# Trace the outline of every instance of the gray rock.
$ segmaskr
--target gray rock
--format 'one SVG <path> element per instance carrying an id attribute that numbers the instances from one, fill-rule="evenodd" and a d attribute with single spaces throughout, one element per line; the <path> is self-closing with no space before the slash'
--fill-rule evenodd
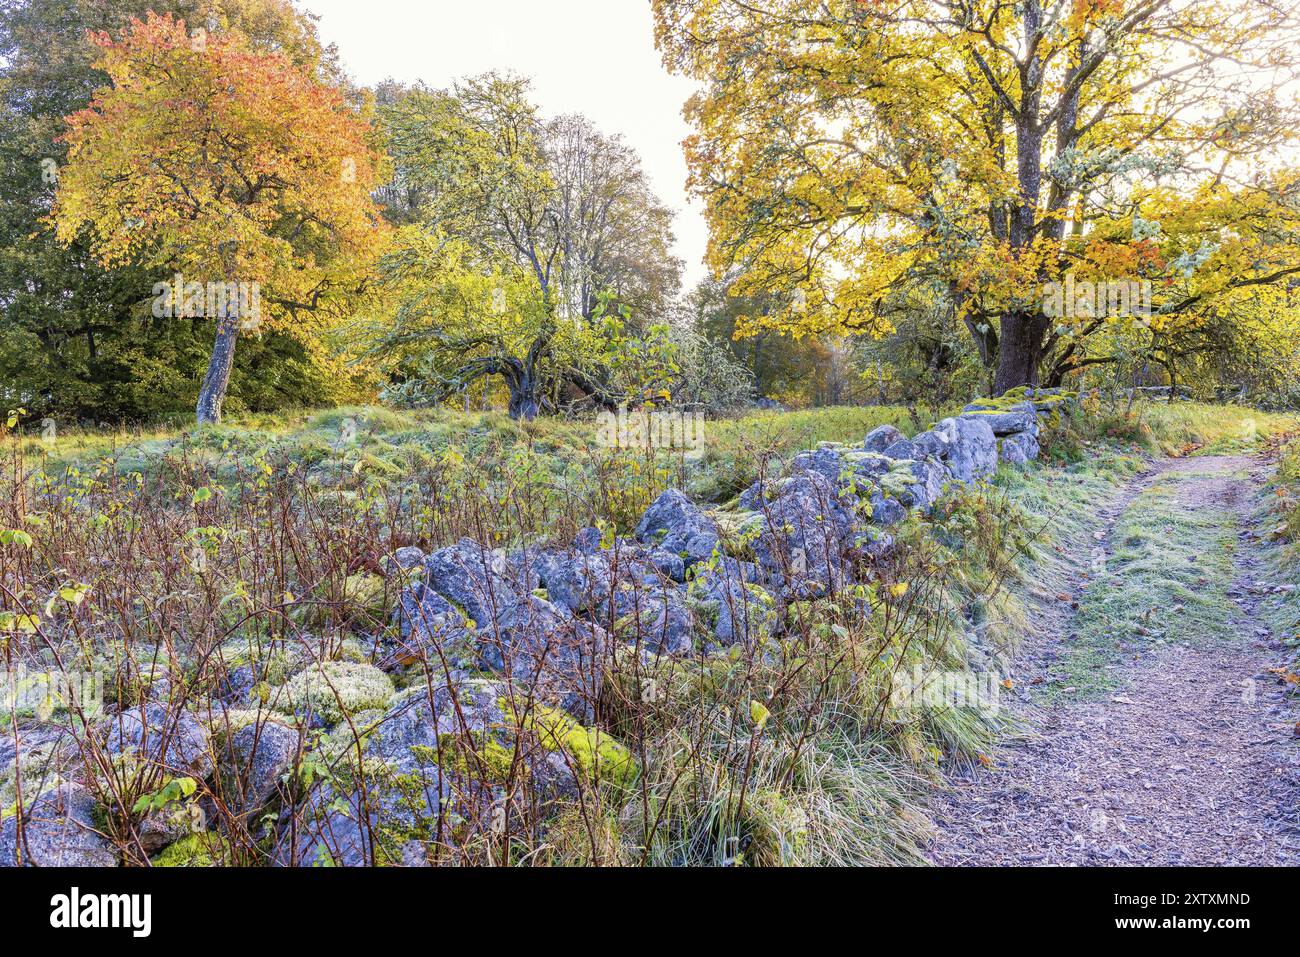
<path id="1" fill-rule="evenodd" d="M 863 446 L 867 451 L 884 452 L 888 447 L 906 439 L 902 432 L 890 425 L 882 425 L 869 432 L 864 441 Z"/>
<path id="2" fill-rule="evenodd" d="M 481 630 L 477 636 L 481 660 L 485 666 L 506 676 L 533 684 L 542 701 L 555 701 L 577 714 L 584 713 L 590 702 L 588 692 L 596 686 L 605 644 L 605 632 L 599 626 L 580 620 L 548 601 L 531 594 L 501 610 L 492 628 Z"/>
<path id="3" fill-rule="evenodd" d="M 838 489 L 817 472 L 804 471 L 783 480 L 775 487 L 776 496 L 765 508 L 758 537 L 754 543 L 755 554 L 767 577 L 782 579 L 789 597 L 811 597 L 844 580 L 842 548 L 852 536 L 853 521 L 839 494 Z"/>
<path id="4" fill-rule="evenodd" d="M 885 496 L 878 492 L 871 497 L 872 523 L 882 527 L 889 527 L 903 520 L 907 514 L 907 508 L 900 501 Z"/>
<path id="5" fill-rule="evenodd" d="M 414 546 L 406 546 L 396 550 L 391 557 L 391 568 L 401 571 L 407 571 L 421 567 L 425 563 L 426 556 L 422 549 Z"/>
<path id="6" fill-rule="evenodd" d="M 594 554 L 548 555 L 545 561 L 538 564 L 538 574 L 551 602 L 572 612 L 585 612 L 597 607 L 608 598 L 612 587 L 612 572 L 609 558 L 603 553 L 598 552 Z"/>
<path id="7" fill-rule="evenodd" d="M 933 429 L 913 439 L 913 443 L 924 455 L 933 456 L 944 464 L 952 478 L 966 483 L 989 477 L 997 470 L 997 443 L 992 428 L 978 417 L 947 418 Z"/>
<path id="8" fill-rule="evenodd" d="M 1000 441 L 1000 460 L 1012 464 L 1025 464 L 1037 459 L 1040 453 L 1039 443 L 1034 435 L 1029 432 L 1021 432 L 1006 437 Z"/>
<path id="9" fill-rule="evenodd" d="M 683 583 L 686 579 L 686 565 L 682 558 L 674 553 L 663 549 L 655 549 L 648 554 L 647 559 L 653 568 L 661 574 L 678 583 Z"/>
<path id="10" fill-rule="evenodd" d="M 883 455 L 889 458 L 897 460 L 913 460 L 921 457 L 916 447 L 911 441 L 905 439 L 894 443 L 882 451 Z"/>
<path id="11" fill-rule="evenodd" d="M 929 460 L 914 460 L 909 463 L 909 469 L 916 480 L 915 484 L 909 485 L 898 498 L 906 507 L 915 507 L 924 510 L 929 510 L 942 494 L 949 477 L 948 473 L 941 465 Z"/>
<path id="12" fill-rule="evenodd" d="M 0 867 L 18 867 L 20 862 L 28 866 L 53 867 L 116 867 L 119 862 L 117 854 L 95 825 L 95 801 L 86 789 L 75 783 L 65 783 L 39 795 L 24 808 L 23 832 L 20 839 L 17 815 L 7 815 L 0 827 Z"/>
<path id="13" fill-rule="evenodd" d="M 696 618 L 687 605 L 684 592 L 679 588 L 654 587 L 638 588 L 623 586 L 613 596 L 613 612 L 618 624 L 617 636 L 621 641 L 638 644 L 643 649 L 654 654 L 677 655 L 691 654 L 694 650 L 697 626 Z"/>
<path id="14" fill-rule="evenodd" d="M 701 611 L 711 627 L 715 638 L 720 645 L 726 647 L 739 643 L 748 646 L 763 641 L 774 633 L 779 623 L 775 600 L 760 586 L 717 575 L 696 578 L 690 587 L 694 605 Z"/>
<path id="15" fill-rule="evenodd" d="M 691 502 L 684 493 L 676 489 L 669 489 L 660 495 L 645 513 L 636 530 L 637 540 L 679 554 L 688 566 L 709 558 L 719 541 L 717 525 Z"/>
<path id="16" fill-rule="evenodd" d="M 419 584 L 403 591 L 395 615 L 401 638 L 401 652 L 415 656 L 427 655 L 435 646 L 445 648 L 454 642 L 463 640 L 467 633 L 464 615 L 443 596 L 427 586 Z"/>
<path id="17" fill-rule="evenodd" d="M 226 801 L 234 813 L 249 816 L 259 813 L 281 793 L 283 776 L 296 765 L 302 746 L 299 732 L 275 722 L 266 721 L 261 724 L 248 725 L 235 733 L 222 754 L 222 775 L 227 791 Z"/>
<path id="18" fill-rule="evenodd" d="M 431 837 L 437 832 L 438 822 L 452 798 L 450 779 L 437 768 L 409 756 L 391 764 L 372 767 L 367 774 L 348 784 L 339 779 L 316 786 L 296 814 L 296 827 L 284 826 L 272 857 L 277 866 L 322 866 L 362 867 L 377 864 L 399 864 L 411 856 L 410 842 L 424 835 Z"/>
<path id="19" fill-rule="evenodd" d="M 986 422 L 998 437 L 1026 431 L 1036 434 L 1040 428 L 1036 407 L 1032 402 L 1024 402 L 1016 405 L 1005 411 L 997 411 L 975 404 L 967 406 L 963 418 L 973 418 Z"/>
<path id="20" fill-rule="evenodd" d="M 504 606 L 508 607 L 539 586 L 535 575 L 521 571 L 509 562 L 501 550 L 488 548 L 468 539 L 463 539 L 454 545 L 429 555 L 425 562 L 427 585 L 464 611 L 481 628 L 488 628 Z"/>
<path id="21" fill-rule="evenodd" d="M 171 776 L 187 776 L 205 780 L 212 772 L 215 765 L 206 728 L 186 711 L 170 711 L 161 705 L 151 704 L 140 708 L 131 709 L 109 719 L 106 746 L 111 755 L 134 754 L 140 759 L 160 766 Z"/>
<path id="22" fill-rule="evenodd" d="M 585 527 L 576 534 L 573 544 L 574 549 L 585 554 L 594 554 L 600 552 L 603 535 L 600 529 L 593 527 Z"/>

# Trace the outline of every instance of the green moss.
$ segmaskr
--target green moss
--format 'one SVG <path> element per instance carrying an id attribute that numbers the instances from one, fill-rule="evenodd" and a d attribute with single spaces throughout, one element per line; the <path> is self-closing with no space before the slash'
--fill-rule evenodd
<path id="1" fill-rule="evenodd" d="M 637 778 L 638 768 L 629 750 L 608 734 L 596 729 L 586 728 L 559 709 L 541 707 L 525 719 L 524 726 L 537 733 L 542 746 L 550 750 L 561 751 L 571 758 L 577 770 L 590 782 L 608 782 L 621 786 L 628 786 Z"/>
<path id="2" fill-rule="evenodd" d="M 151 860 L 154 867 L 205 867 L 222 866 L 230 863 L 232 855 L 229 842 L 215 831 L 188 835 L 166 848 L 156 857 Z"/>

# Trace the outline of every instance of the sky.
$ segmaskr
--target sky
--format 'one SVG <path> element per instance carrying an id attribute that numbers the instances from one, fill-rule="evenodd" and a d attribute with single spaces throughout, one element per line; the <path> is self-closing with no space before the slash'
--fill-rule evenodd
<path id="1" fill-rule="evenodd" d="M 687 171 L 680 144 L 690 131 L 680 110 L 693 88 L 690 81 L 667 73 L 654 47 L 650 0 L 311 0 L 300 0 L 300 5 L 318 15 L 322 39 L 338 46 L 343 63 L 354 79 L 368 86 L 386 78 L 444 87 L 454 79 L 496 69 L 510 69 L 534 80 L 534 97 L 545 116 L 582 112 L 605 133 L 620 134 L 639 154 L 661 200 L 676 211 L 677 255 L 685 262 L 687 288 L 705 275 L 702 259 L 708 235 L 699 204 L 688 201 L 685 189 Z"/>

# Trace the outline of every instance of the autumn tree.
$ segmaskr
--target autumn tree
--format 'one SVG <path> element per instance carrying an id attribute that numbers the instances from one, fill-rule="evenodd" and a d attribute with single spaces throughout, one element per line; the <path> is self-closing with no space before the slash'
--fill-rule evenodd
<path id="1" fill-rule="evenodd" d="M 1150 281 L 1155 289 L 1151 327 L 1188 326 L 1300 271 L 1300 178 L 1281 164 L 1299 129 L 1292 91 L 1300 57 L 1294 11 L 1266 0 L 879 0 L 654 0 L 658 41 L 670 66 L 705 84 L 686 109 L 698 132 L 686 145 L 694 187 L 707 203 L 714 271 L 738 267 L 737 295 L 785 289 L 800 308 L 746 317 L 742 329 L 774 328 L 799 335 L 889 331 L 891 305 L 938 291 L 970 333 L 998 391 L 1040 381 L 1044 364 L 1068 374 L 1082 352 L 1079 343 L 1121 317 L 1078 311 L 1055 317 L 1044 306 L 1044 285 L 1073 275 L 1081 281 Z"/>
<path id="2" fill-rule="evenodd" d="M 215 322 L 215 341 L 196 407 L 199 423 L 219 421 L 239 335 L 254 324 L 295 329 L 310 322 L 306 313 L 352 280 L 382 233 L 368 194 L 377 179 L 381 160 L 371 145 L 372 129 L 345 100 L 342 90 L 284 52 L 256 49 L 240 30 L 189 30 L 183 21 L 150 13 L 144 21 L 134 20 L 117 40 L 104 31 L 91 38 L 101 51 L 97 65 L 111 80 L 85 109 L 68 117 L 68 164 L 61 172 L 54 214 L 58 239 L 67 244 L 86 236 L 97 261 L 107 267 L 143 262 L 178 272 L 201 285 L 256 285 L 267 308 L 266 316 L 241 315 L 237 305 L 207 317 Z"/>
<path id="3" fill-rule="evenodd" d="M 376 292 L 380 352 L 401 361 L 402 394 L 426 403 L 440 401 L 488 375 L 508 386 L 510 415 L 526 420 L 580 398 L 606 407 L 623 397 L 608 364 L 634 331 L 645 331 L 662 319 L 678 288 L 680 264 L 671 257 L 671 213 L 656 200 L 635 155 L 619 140 L 603 136 L 579 116 L 544 121 L 528 97 L 528 82 L 518 77 L 490 74 L 458 83 L 451 90 L 381 90 L 381 115 L 395 174 L 388 196 L 391 217 L 403 226 L 383 268 L 385 286 Z M 639 327 L 626 329 L 629 314 Z"/>

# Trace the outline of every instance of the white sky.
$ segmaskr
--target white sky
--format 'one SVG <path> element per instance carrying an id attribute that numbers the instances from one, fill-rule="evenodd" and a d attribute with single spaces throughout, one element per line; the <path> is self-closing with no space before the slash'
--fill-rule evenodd
<path id="1" fill-rule="evenodd" d="M 574 112 L 585 114 L 605 133 L 619 133 L 639 153 L 661 199 L 676 211 L 677 255 L 685 262 L 687 288 L 706 274 L 701 262 L 708 234 L 698 204 L 688 204 L 685 189 L 687 171 L 679 143 L 690 133 L 680 110 L 693 88 L 689 80 L 667 74 L 655 49 L 649 0 L 300 0 L 300 5 L 320 16 L 319 27 L 323 40 L 337 45 L 345 67 L 356 80 L 368 86 L 388 77 L 408 82 L 419 79 L 441 88 L 454 79 L 494 69 L 510 69 L 532 79 L 534 97 L 545 116 Z"/>

